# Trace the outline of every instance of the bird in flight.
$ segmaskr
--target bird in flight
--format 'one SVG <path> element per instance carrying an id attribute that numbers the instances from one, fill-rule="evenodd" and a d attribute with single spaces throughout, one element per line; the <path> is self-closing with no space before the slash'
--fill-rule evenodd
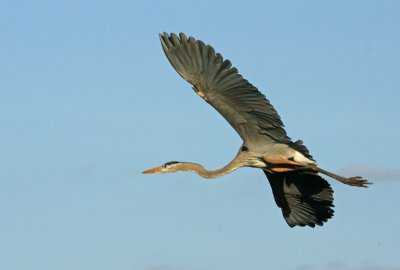
<path id="1" fill-rule="evenodd" d="M 207 179 L 216 178 L 231 172 L 241 167 L 250 167 L 262 169 L 270 183 L 276 204 L 280 207 L 285 220 L 290 227 L 299 226 L 320 226 L 333 216 L 333 191 L 328 183 L 320 174 L 328 176 L 350 186 L 366 187 L 371 183 L 359 176 L 346 178 L 324 170 L 319 167 L 301 140 L 293 142 L 287 134 L 281 119 L 272 105 L 258 89 L 241 76 L 229 60 L 225 59 L 210 46 L 192 37 L 187 38 L 185 34 L 164 33 L 159 36 L 163 50 L 174 69 L 187 81 L 193 86 L 193 90 L 203 99 L 218 111 L 236 131 L 242 139 L 243 143 L 234 159 L 221 169 L 213 170 L 208 170 L 196 163 L 171 161 L 155 168 L 144 171 L 145 174 L 154 173 L 167 173 L 183 171 L 194 172 Z"/>

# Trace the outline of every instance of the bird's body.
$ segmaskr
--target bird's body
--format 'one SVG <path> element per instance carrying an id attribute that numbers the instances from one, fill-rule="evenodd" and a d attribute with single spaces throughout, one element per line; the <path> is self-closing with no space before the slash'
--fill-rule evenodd
<path id="1" fill-rule="evenodd" d="M 186 162 L 169 162 L 159 167 L 148 170 L 143 173 L 162 173 L 182 171 L 192 171 L 205 178 L 216 178 L 244 166 L 262 169 L 270 182 L 276 203 L 281 209 L 286 221 L 289 226 L 310 226 L 321 225 L 333 216 L 333 192 L 329 184 L 318 173 L 324 174 L 349 185 L 365 187 L 369 182 L 359 177 L 345 178 L 326 171 L 318 167 L 315 161 L 301 141 L 293 142 L 287 135 L 280 117 L 265 96 L 239 74 L 236 68 L 232 67 L 229 60 L 224 60 L 220 54 L 215 52 L 212 47 L 183 34 L 177 35 L 164 33 L 160 38 L 163 49 L 168 59 L 172 65 L 183 78 L 193 85 L 194 91 L 220 113 L 238 133 L 243 140 L 243 144 L 235 158 L 221 169 L 212 171 L 207 170 L 199 164 Z"/>

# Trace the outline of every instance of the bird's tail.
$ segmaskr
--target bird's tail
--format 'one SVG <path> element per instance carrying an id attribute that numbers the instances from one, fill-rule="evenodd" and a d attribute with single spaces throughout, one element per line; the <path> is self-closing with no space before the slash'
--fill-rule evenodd
<path id="1" fill-rule="evenodd" d="M 284 218 L 290 227 L 299 226 L 307 226 L 314 227 L 318 225 L 322 226 L 328 219 L 332 217 L 334 212 L 333 207 L 333 191 L 327 181 L 317 174 L 315 173 L 304 171 L 296 171 L 281 173 L 276 173 L 264 171 L 270 183 L 276 204 L 281 208 Z"/>

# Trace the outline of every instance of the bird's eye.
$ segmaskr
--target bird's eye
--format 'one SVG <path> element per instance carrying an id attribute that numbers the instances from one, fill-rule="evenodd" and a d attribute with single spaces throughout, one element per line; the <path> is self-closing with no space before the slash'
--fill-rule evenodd
<path id="1" fill-rule="evenodd" d="M 167 167 L 167 164 L 163 164 L 162 167 L 165 168 Z"/>

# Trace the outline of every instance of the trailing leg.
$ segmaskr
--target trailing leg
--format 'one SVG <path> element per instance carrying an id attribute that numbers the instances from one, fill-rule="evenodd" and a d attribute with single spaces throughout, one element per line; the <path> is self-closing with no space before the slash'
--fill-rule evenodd
<path id="1" fill-rule="evenodd" d="M 326 175 L 343 183 L 352 186 L 362 187 L 366 188 L 372 183 L 367 180 L 364 179 L 360 176 L 350 177 L 348 178 L 340 176 L 330 172 L 324 170 L 320 168 L 315 166 L 311 166 L 310 168 L 315 171 Z"/>

